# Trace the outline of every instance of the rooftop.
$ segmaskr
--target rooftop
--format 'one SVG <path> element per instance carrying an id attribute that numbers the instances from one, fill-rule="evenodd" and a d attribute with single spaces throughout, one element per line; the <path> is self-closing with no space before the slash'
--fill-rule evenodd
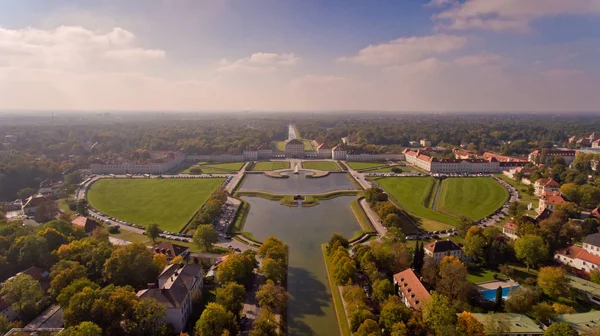
<path id="1" fill-rule="evenodd" d="M 569 279 L 571 280 L 570 285 L 573 288 L 581 292 L 600 298 L 600 285 L 584 279 L 574 276 L 568 275 Z"/>
<path id="2" fill-rule="evenodd" d="M 498 320 L 504 320 L 508 324 L 510 328 L 508 332 L 502 335 L 521 335 L 525 334 L 542 335 L 544 331 L 530 318 L 522 314 L 504 313 L 483 314 L 477 313 L 472 313 L 473 317 L 474 317 L 481 323 L 486 326 L 491 318 Z"/>
<path id="3" fill-rule="evenodd" d="M 416 309 L 420 309 L 426 301 L 430 298 L 430 294 L 425 288 L 411 269 L 406 270 L 401 272 L 394 275 L 394 279 L 400 289 L 409 302 L 411 308 Z"/>
<path id="4" fill-rule="evenodd" d="M 453 242 L 449 240 L 441 240 L 439 241 L 433 242 L 425 246 L 424 248 L 432 252 L 433 253 L 440 253 L 450 251 L 462 250 L 461 249 L 458 245 Z"/>
<path id="5" fill-rule="evenodd" d="M 583 242 L 586 244 L 587 244 L 600 247 L 600 233 L 595 233 L 586 236 Z"/>
<path id="6" fill-rule="evenodd" d="M 83 216 L 79 216 L 71 222 L 74 225 L 80 227 L 84 229 L 86 233 L 89 233 L 93 232 L 96 228 L 101 227 L 101 224 L 93 220 Z"/>
<path id="7" fill-rule="evenodd" d="M 561 250 L 560 250 L 555 253 L 566 256 L 572 259 L 580 259 L 585 261 L 596 265 L 600 265 L 600 257 L 592 254 L 588 252 L 583 248 L 576 245 L 574 245 Z"/>
<path id="8" fill-rule="evenodd" d="M 591 311 L 591 312 L 572 314 L 561 314 L 554 317 L 553 320 L 557 322 L 565 322 L 569 324 L 575 328 L 579 334 L 592 334 L 592 332 L 600 328 L 600 311 Z"/>
<path id="9" fill-rule="evenodd" d="M 183 265 L 168 265 L 158 277 L 160 288 L 156 288 L 152 285 L 150 288 L 138 291 L 137 296 L 141 298 L 154 298 L 160 303 L 168 309 L 175 309 L 180 308 L 187 296 L 192 290 L 192 286 L 196 280 L 202 281 L 202 269 L 200 265 L 187 264 Z"/>

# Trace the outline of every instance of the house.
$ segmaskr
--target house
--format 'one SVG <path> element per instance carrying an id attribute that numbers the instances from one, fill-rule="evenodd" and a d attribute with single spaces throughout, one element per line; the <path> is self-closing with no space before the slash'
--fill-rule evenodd
<path id="1" fill-rule="evenodd" d="M 535 195 L 540 196 L 544 195 L 545 194 L 553 194 L 559 192 L 560 188 L 560 184 L 558 182 L 551 178 L 541 178 L 537 180 L 536 180 L 534 184 Z"/>
<path id="2" fill-rule="evenodd" d="M 430 141 L 426 139 L 421 139 L 419 142 L 419 144 L 423 147 L 431 147 L 432 145 L 431 141 Z"/>
<path id="3" fill-rule="evenodd" d="M 202 269 L 200 265 L 188 264 L 182 265 L 170 265 L 166 266 L 158 277 L 158 287 L 154 284 L 149 284 L 147 289 L 138 291 L 137 296 L 142 299 L 147 298 L 154 298 L 166 308 L 166 322 L 172 324 L 176 333 L 181 332 L 185 326 L 189 318 L 192 311 L 192 295 L 200 290 L 203 286 L 202 273 Z"/>
<path id="4" fill-rule="evenodd" d="M 50 284 L 49 272 L 35 266 L 33 266 L 25 270 L 16 274 L 12 277 L 6 280 L 7 281 L 21 274 L 25 274 L 30 276 L 39 282 L 42 289 L 45 294 L 48 289 Z M 7 319 L 8 321 L 12 321 L 18 317 L 18 314 L 12 309 L 11 304 L 5 301 L 0 296 L 0 315 Z M 0 290 L 2 285 L 0 284 Z"/>
<path id="5" fill-rule="evenodd" d="M 184 258 L 189 254 L 188 248 L 180 245 L 178 245 L 165 241 L 154 245 L 151 250 L 155 253 L 161 253 L 167 255 L 167 261 L 169 261 L 176 257 L 180 255 Z"/>
<path id="6" fill-rule="evenodd" d="M 600 148 L 600 139 L 597 140 L 596 139 L 593 143 L 592 141 L 591 147 L 594 148 Z"/>
<path id="7" fill-rule="evenodd" d="M 539 202 L 539 206 L 537 212 L 540 214 L 546 210 L 548 210 L 554 212 L 556 208 L 557 205 L 561 204 L 566 202 L 566 201 L 561 195 L 557 193 L 558 194 L 546 194 L 540 198 Z"/>
<path id="8" fill-rule="evenodd" d="M 82 228 L 88 235 L 91 235 L 96 228 L 102 227 L 103 226 L 99 223 L 87 217 L 83 216 L 79 216 L 71 222 L 73 226 Z"/>
<path id="9" fill-rule="evenodd" d="M 472 313 L 473 317 L 485 326 L 489 325 L 491 321 L 497 321 L 504 324 L 508 327 L 508 331 L 501 334 L 503 335 L 528 336 L 539 335 L 543 335 L 544 331 L 537 323 L 525 315 L 510 313 L 496 313 L 490 314 Z M 488 334 L 495 334 L 493 333 L 485 332 Z"/>
<path id="10" fill-rule="evenodd" d="M 325 143 L 322 143 L 317 147 L 318 157 L 321 158 L 331 159 L 332 157 L 332 151 L 331 147 L 327 145 L 327 143 L 323 142 Z"/>
<path id="11" fill-rule="evenodd" d="M 408 307 L 417 310 L 421 309 L 426 301 L 430 299 L 430 294 L 425 288 L 411 269 L 406 270 L 393 275 L 394 284 L 398 289 L 398 294 L 402 300 L 402 302 Z"/>
<path id="12" fill-rule="evenodd" d="M 52 197 L 56 196 L 60 193 L 60 189 L 62 182 L 58 181 L 54 181 L 50 179 L 46 179 L 41 182 L 40 183 L 38 193 L 39 194 L 46 197 Z"/>
<path id="13" fill-rule="evenodd" d="M 521 181 L 522 183 L 528 185 L 532 183 L 529 180 L 529 176 L 534 172 L 535 172 L 536 168 L 530 167 L 532 168 L 522 167 L 515 167 L 517 168 L 512 168 L 507 171 L 502 172 L 507 176 L 515 180 L 516 174 L 521 173 L 523 177 Z"/>
<path id="14" fill-rule="evenodd" d="M 26 199 L 25 203 L 23 203 L 22 209 L 24 214 L 28 216 L 34 216 L 39 205 L 46 202 L 50 201 L 49 199 L 43 196 L 30 196 L 30 197 Z"/>
<path id="15" fill-rule="evenodd" d="M 600 311 L 591 311 L 586 313 L 566 314 L 562 314 L 554 316 L 552 320 L 556 322 L 562 322 L 566 323 L 570 325 L 577 331 L 579 335 L 594 335 L 600 328 Z"/>
<path id="16" fill-rule="evenodd" d="M 518 228 L 517 224 L 511 221 L 508 221 L 503 227 L 503 234 L 509 238 L 513 240 L 517 240 L 519 238 L 516 233 Z"/>
<path id="17" fill-rule="evenodd" d="M 598 207 L 594 209 L 590 212 L 590 217 L 593 218 L 600 219 L 600 211 Z"/>
<path id="18" fill-rule="evenodd" d="M 588 273 L 595 269 L 600 271 L 600 232 L 586 236 L 582 246 L 573 245 L 561 250 L 557 251 L 554 257 L 555 261 L 575 269 Z"/>
<path id="19" fill-rule="evenodd" d="M 429 244 L 424 247 L 425 254 L 433 258 L 436 263 L 440 263 L 443 258 L 447 256 L 453 256 L 462 260 L 463 258 L 463 254 L 462 250 L 458 245 L 453 242 L 449 240 L 439 240 L 441 241 L 436 241 Z"/>
<path id="20" fill-rule="evenodd" d="M 567 165 L 568 165 L 574 161 L 576 154 L 576 150 L 560 149 L 554 150 L 544 150 L 546 151 L 539 150 L 535 150 L 528 155 L 528 160 L 533 163 L 537 163 L 544 164 L 549 163 L 553 159 L 557 157 L 562 157 Z M 543 159 L 543 162 L 540 161 Z M 544 158 L 541 157 L 544 156 Z"/>

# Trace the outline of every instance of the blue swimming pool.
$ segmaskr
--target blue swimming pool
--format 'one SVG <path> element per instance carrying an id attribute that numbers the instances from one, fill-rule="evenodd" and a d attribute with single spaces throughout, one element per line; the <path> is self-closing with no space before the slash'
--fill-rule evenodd
<path id="1" fill-rule="evenodd" d="M 492 289 L 490 290 L 486 290 L 481 292 L 482 296 L 487 300 L 491 301 L 495 301 L 496 299 L 496 289 Z M 511 290 L 515 290 L 520 287 L 518 286 L 515 286 L 511 287 L 506 287 L 502 288 L 502 296 L 503 300 L 506 300 Z"/>

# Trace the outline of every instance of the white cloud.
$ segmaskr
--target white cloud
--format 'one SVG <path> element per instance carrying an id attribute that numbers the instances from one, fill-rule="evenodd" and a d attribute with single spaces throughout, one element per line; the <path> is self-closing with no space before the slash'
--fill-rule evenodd
<path id="1" fill-rule="evenodd" d="M 468 0 L 463 3 L 455 5 L 435 16 L 441 26 L 445 28 L 457 30 L 480 29 L 498 31 L 513 31 L 524 32 L 529 30 L 531 22 L 540 18 L 561 15 L 600 15 L 600 1 L 596 0 Z"/>
<path id="2" fill-rule="evenodd" d="M 359 51 L 357 56 L 339 58 L 339 61 L 357 63 L 372 66 L 402 65 L 417 61 L 427 57 L 449 53 L 461 49 L 466 46 L 468 39 L 463 36 L 440 34 L 420 37 L 411 37 L 401 38 L 385 43 L 370 45 Z"/>
<path id="3" fill-rule="evenodd" d="M 466 55 L 455 59 L 455 63 L 465 66 L 479 66 L 492 65 L 496 65 L 502 62 L 504 58 L 500 55 L 491 53 L 480 53 L 482 54 L 470 55 Z"/>
<path id="4" fill-rule="evenodd" d="M 449 5 L 453 5 L 457 3 L 457 0 L 432 0 L 424 6 L 429 7 L 444 7 Z"/>
<path id="5" fill-rule="evenodd" d="M 165 56 L 165 52 L 162 50 L 155 50 L 149 49 L 136 48 L 130 49 L 109 50 L 104 53 L 107 58 L 118 60 L 132 62 L 137 62 L 142 60 L 163 59 Z"/>
<path id="6" fill-rule="evenodd" d="M 231 62 L 225 59 L 220 60 L 218 66 L 217 71 L 227 73 L 263 74 L 274 72 L 283 67 L 287 67 L 295 65 L 300 58 L 291 53 L 285 53 L 281 54 L 258 52 L 260 53 L 255 53 L 247 57 Z"/>

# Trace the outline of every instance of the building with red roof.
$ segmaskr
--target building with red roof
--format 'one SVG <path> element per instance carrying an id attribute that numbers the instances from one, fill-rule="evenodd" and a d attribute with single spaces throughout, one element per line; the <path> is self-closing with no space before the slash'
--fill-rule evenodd
<path id="1" fill-rule="evenodd" d="M 393 275 L 394 284 L 398 289 L 398 294 L 407 307 L 417 310 L 421 309 L 426 302 L 430 299 L 430 294 L 411 269 L 409 269 Z"/>
<path id="2" fill-rule="evenodd" d="M 573 245 L 565 249 L 560 250 L 555 254 L 554 259 L 558 262 L 581 271 L 589 273 L 593 270 L 600 270 L 600 232 L 586 236 L 582 246 Z"/>
<path id="3" fill-rule="evenodd" d="M 545 194 L 540 198 L 539 202 L 539 206 L 537 212 L 540 214 L 546 210 L 548 210 L 554 212 L 556 208 L 557 205 L 561 204 L 566 202 L 566 201 L 560 194 L 556 193 L 552 194 Z"/>
<path id="4" fill-rule="evenodd" d="M 560 189 L 560 185 L 558 182 L 551 178 L 541 178 L 537 180 L 536 180 L 534 184 L 535 193 L 537 196 L 541 196 L 545 194 L 553 194 L 559 191 Z"/>
<path id="5" fill-rule="evenodd" d="M 517 233 L 518 225 L 511 220 L 506 223 L 503 227 L 503 234 L 509 238 L 509 239 L 516 240 L 518 239 Z"/>
<path id="6" fill-rule="evenodd" d="M 84 216 L 79 216 L 71 222 L 73 226 L 79 227 L 83 229 L 88 235 L 91 235 L 95 229 L 101 227 L 102 225 L 95 221 Z"/>

